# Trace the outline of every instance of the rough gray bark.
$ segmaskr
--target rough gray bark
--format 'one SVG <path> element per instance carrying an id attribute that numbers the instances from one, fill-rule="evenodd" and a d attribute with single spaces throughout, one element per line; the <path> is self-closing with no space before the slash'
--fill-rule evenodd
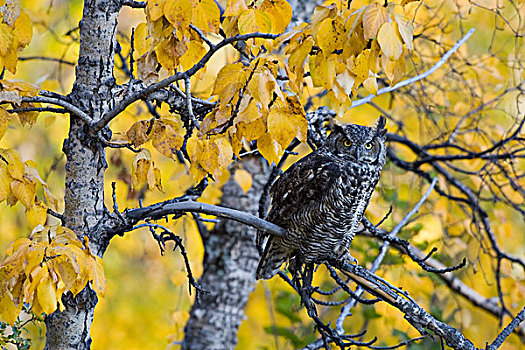
<path id="1" fill-rule="evenodd" d="M 203 238 L 205 246 L 204 271 L 199 283 L 210 294 L 201 294 L 200 303 L 195 303 L 191 309 L 190 318 L 185 328 L 185 337 L 182 348 L 194 350 L 205 349 L 233 349 L 237 343 L 237 335 L 238 329 L 244 317 L 244 309 L 249 297 L 255 286 L 255 272 L 259 257 L 255 244 L 256 230 L 238 222 L 230 221 L 221 221 L 214 229 L 212 233 Z M 267 179 L 265 161 L 255 157 L 247 159 L 242 162 L 244 168 L 252 175 L 253 181 L 252 188 L 245 194 L 232 177 L 224 186 L 221 204 L 223 206 L 237 209 L 257 215 L 259 199 Z"/>
<path id="2" fill-rule="evenodd" d="M 104 173 L 107 167 L 104 148 L 89 132 L 85 121 L 71 116 L 69 135 L 64 144 L 63 150 L 67 158 L 66 164 L 65 195 L 65 208 L 62 224 L 74 230 L 80 237 L 88 236 L 92 251 L 101 256 L 107 245 L 107 240 L 99 238 L 96 227 L 103 219 L 106 214 L 104 203 Z M 120 6 L 116 0 L 86 0 L 84 4 L 83 17 L 80 23 L 80 51 L 76 74 L 76 80 L 70 96 L 71 101 L 94 120 L 98 120 L 110 108 L 114 79 L 113 74 L 118 10 Z M 90 329 L 97 300 L 96 294 L 88 285 L 75 299 L 70 293 L 62 298 L 67 309 L 63 312 L 57 311 L 46 317 L 46 349 L 89 349 L 91 344 Z"/>

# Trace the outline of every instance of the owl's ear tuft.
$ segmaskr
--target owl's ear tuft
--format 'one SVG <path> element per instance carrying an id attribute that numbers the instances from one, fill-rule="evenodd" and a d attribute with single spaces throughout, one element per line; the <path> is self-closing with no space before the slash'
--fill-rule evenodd
<path id="1" fill-rule="evenodd" d="M 386 124 L 386 119 L 384 116 L 380 116 L 378 119 L 376 129 L 376 135 L 383 137 L 387 132 L 387 129 L 385 128 Z"/>
<path id="2" fill-rule="evenodd" d="M 343 127 L 342 126 L 337 124 L 333 124 L 333 131 L 341 134 L 345 134 L 345 131 Z"/>

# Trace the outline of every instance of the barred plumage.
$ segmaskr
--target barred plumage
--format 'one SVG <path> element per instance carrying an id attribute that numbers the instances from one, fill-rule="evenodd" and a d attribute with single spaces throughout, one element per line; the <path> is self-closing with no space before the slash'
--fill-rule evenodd
<path id="1" fill-rule="evenodd" d="M 256 274 L 257 279 L 268 279 L 275 275 L 283 263 L 290 259 L 294 259 L 296 264 L 320 262 L 326 259 L 342 259 L 351 258 L 348 248 L 354 236 L 378 180 L 386 158 L 385 139 L 385 119 L 381 116 L 375 128 L 356 125 L 336 126 L 324 145 L 297 162 L 279 177 L 271 188 L 272 204 L 267 220 L 287 229 L 289 233 L 284 237 L 268 237 Z M 259 232 L 257 244 L 261 244 L 266 237 Z"/>

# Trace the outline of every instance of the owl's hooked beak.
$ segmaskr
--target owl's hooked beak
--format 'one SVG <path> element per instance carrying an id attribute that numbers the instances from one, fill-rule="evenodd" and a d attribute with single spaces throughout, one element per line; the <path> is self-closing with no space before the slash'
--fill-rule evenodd
<path id="1" fill-rule="evenodd" d="M 359 161 L 360 159 L 361 151 L 360 153 L 360 148 L 358 145 L 357 147 L 353 147 L 353 148 L 350 153 L 352 157 L 353 157 L 355 161 Z"/>

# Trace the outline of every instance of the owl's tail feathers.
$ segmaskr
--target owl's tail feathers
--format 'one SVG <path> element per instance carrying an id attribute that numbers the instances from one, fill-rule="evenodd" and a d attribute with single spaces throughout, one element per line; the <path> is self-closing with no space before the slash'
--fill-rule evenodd
<path id="1" fill-rule="evenodd" d="M 282 250 L 275 244 L 273 239 L 270 239 L 267 243 L 258 265 L 256 272 L 256 279 L 269 279 L 275 275 L 279 270 L 281 266 L 288 258 L 286 252 Z"/>

